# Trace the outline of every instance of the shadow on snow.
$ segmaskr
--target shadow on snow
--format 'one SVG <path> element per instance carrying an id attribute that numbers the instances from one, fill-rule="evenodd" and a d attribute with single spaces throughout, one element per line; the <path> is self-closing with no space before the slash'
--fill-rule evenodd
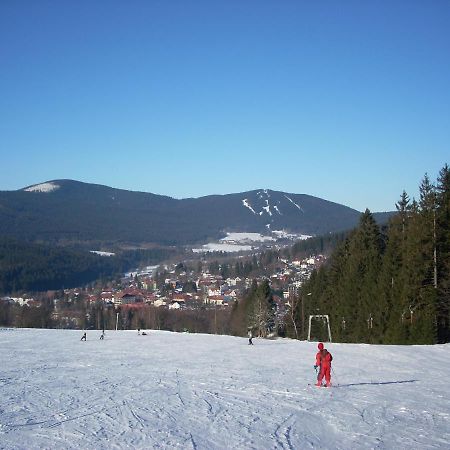
<path id="1" fill-rule="evenodd" d="M 401 381 L 396 381 L 376 382 L 364 382 L 358 383 L 344 384 L 340 384 L 333 386 L 336 387 L 349 387 L 353 386 L 372 385 L 383 385 L 398 384 L 413 383 L 418 381 L 420 380 L 403 380 Z"/>

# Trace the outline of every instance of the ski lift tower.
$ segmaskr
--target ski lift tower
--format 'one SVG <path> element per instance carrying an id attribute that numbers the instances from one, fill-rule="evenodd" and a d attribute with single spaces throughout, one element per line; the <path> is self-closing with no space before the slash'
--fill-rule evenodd
<path id="1" fill-rule="evenodd" d="M 328 336 L 329 342 L 332 342 L 330 326 L 329 315 L 309 315 L 309 319 L 308 336 L 308 341 L 310 341 L 311 337 L 311 324 L 313 319 L 321 319 L 322 321 L 327 323 Z"/>

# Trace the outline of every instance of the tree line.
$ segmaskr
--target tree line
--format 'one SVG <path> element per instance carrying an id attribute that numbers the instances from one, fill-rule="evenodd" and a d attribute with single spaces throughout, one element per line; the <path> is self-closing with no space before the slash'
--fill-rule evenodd
<path id="1" fill-rule="evenodd" d="M 142 250 L 133 250 L 123 251 L 113 256 L 107 257 L 92 253 L 86 250 L 59 247 L 43 244 L 20 242 L 11 238 L 1 237 L 0 242 L 0 295 L 14 294 L 26 291 L 31 292 L 54 290 L 82 286 L 99 279 L 109 279 L 141 264 L 155 264 L 174 255 L 176 250 L 169 248 L 157 248 Z"/>
<path id="2" fill-rule="evenodd" d="M 295 305 L 294 324 L 301 327 L 301 335 L 305 335 L 305 316 L 316 314 L 329 314 L 333 340 L 344 342 L 358 342 L 396 344 L 429 344 L 450 341 L 450 169 L 446 164 L 439 173 L 436 183 L 432 183 L 426 174 L 420 185 L 420 199 L 411 201 L 407 193 L 403 192 L 396 205 L 397 213 L 391 218 L 387 227 L 380 228 L 368 209 L 361 215 L 359 224 L 335 250 L 325 265 L 313 273 L 311 277 L 302 287 L 300 297 Z"/>

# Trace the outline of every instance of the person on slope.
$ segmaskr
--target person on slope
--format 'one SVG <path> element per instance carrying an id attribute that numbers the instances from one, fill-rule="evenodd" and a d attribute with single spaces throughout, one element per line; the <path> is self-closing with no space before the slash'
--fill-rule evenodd
<path id="1" fill-rule="evenodd" d="M 250 327 L 248 330 L 248 337 L 249 341 L 248 343 L 249 345 L 253 345 L 252 339 L 253 341 L 253 335 L 252 330 Z"/>
<path id="2" fill-rule="evenodd" d="M 322 381 L 325 376 L 326 387 L 331 387 L 331 367 L 332 355 L 324 347 L 324 343 L 318 343 L 318 351 L 316 355 L 316 362 L 314 367 L 317 371 L 317 367 L 319 367 L 319 373 L 318 373 L 316 386 L 322 386 Z"/>

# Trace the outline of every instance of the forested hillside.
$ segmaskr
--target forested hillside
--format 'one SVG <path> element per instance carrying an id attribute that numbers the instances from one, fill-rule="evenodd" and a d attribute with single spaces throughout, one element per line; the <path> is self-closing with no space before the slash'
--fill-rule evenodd
<path id="1" fill-rule="evenodd" d="M 61 245 L 98 242 L 120 244 L 124 246 L 149 244 L 162 245 L 191 245 L 195 243 L 204 243 L 224 236 L 226 231 L 246 231 L 267 233 L 268 230 L 286 230 L 309 235 L 317 235 L 350 229 L 356 226 L 360 212 L 346 206 L 304 194 L 289 194 L 277 191 L 259 190 L 227 195 L 213 195 L 197 198 L 177 199 L 155 194 L 122 190 L 94 184 L 83 183 L 71 180 L 58 180 L 16 191 L 0 191 L 0 235 L 33 242 L 45 242 Z M 390 213 L 379 213 L 379 221 L 386 221 Z M 50 187 L 46 192 L 42 186 Z"/>
<path id="2" fill-rule="evenodd" d="M 387 231 L 382 233 L 369 210 L 362 215 L 358 226 L 335 251 L 327 264 L 319 269 L 302 288 L 302 297 L 306 314 L 330 314 L 333 339 L 337 341 L 380 343 L 424 343 L 446 342 L 450 340 L 449 316 L 450 306 L 450 172 L 446 164 L 440 172 L 436 185 L 431 182 L 426 174 L 420 185 L 420 199 L 412 201 L 404 191 L 397 205 L 397 214 L 391 218 Z M 300 324 L 300 308 L 297 308 L 297 319 Z"/>
<path id="3" fill-rule="evenodd" d="M 78 250 L 66 248 L 62 248 L 41 244 L 30 244 L 6 238 L 0 238 L 0 294 L 8 294 L 23 291 L 39 291 L 52 290 L 82 286 L 88 283 L 101 278 L 108 278 L 121 273 L 140 264 L 155 264 L 172 255 L 174 250 L 159 248 L 144 250 L 136 250 L 124 251 L 117 255 L 108 257 L 97 255 L 85 250 Z"/>

